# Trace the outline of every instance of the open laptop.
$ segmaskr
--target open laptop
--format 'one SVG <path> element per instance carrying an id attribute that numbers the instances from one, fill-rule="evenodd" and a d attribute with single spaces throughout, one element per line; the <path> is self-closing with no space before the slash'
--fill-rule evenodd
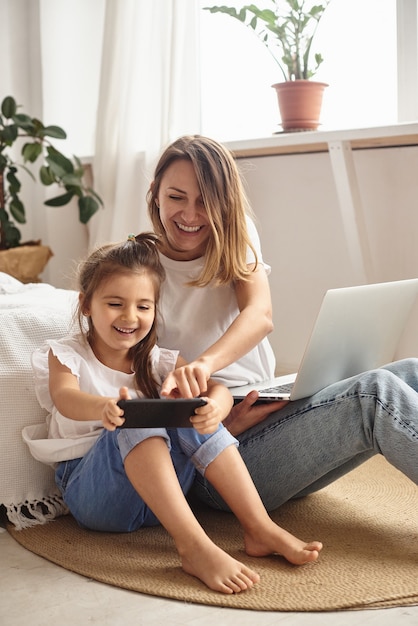
<path id="1" fill-rule="evenodd" d="M 260 401 L 284 399 L 296 400 L 310 396 L 329 385 L 362 372 L 379 367 L 393 361 L 398 344 L 418 293 L 418 278 L 398 281 L 327 290 L 325 295 L 297 374 L 282 376 L 259 383 L 229 388 L 236 401 L 241 400 L 253 389 L 258 389 Z"/>

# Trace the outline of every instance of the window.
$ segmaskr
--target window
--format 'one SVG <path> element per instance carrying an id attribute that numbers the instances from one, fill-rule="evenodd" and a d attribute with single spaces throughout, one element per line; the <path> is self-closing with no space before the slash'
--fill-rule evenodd
<path id="1" fill-rule="evenodd" d="M 314 49 L 321 52 L 325 60 L 315 78 L 330 84 L 325 91 L 320 128 L 327 130 L 387 125 L 418 119 L 418 87 L 417 0 L 332 0 L 321 21 L 314 43 Z M 250 0 L 197 0 L 201 8 L 199 12 L 201 45 L 202 132 L 221 141 L 229 141 L 268 136 L 281 130 L 276 93 L 270 86 L 282 79 L 275 62 L 251 30 L 227 15 L 208 13 L 203 7 L 223 3 L 240 8 Z M 87 4 L 82 0 L 41 0 L 43 35 L 42 41 L 44 72 L 44 117 L 48 122 L 62 125 L 68 132 L 67 149 L 69 153 L 88 155 L 94 152 L 94 133 L 99 86 L 105 0 L 90 0 Z M 56 26 L 63 23 L 68 27 L 64 31 Z"/>
<path id="2" fill-rule="evenodd" d="M 398 120 L 397 103 L 397 63 L 396 0 L 332 0 L 319 25 L 313 48 L 322 54 L 324 61 L 314 79 L 328 83 L 329 87 L 325 90 L 321 121 L 323 130 L 366 127 L 395 124 Z M 275 62 L 251 30 L 228 15 L 212 14 L 202 7 L 223 4 L 239 8 L 249 3 L 244 0 L 229 0 L 225 3 L 200 0 L 202 9 L 200 18 L 201 38 L 202 99 L 203 133 L 225 141 L 267 136 L 281 131 L 276 94 L 271 85 L 282 80 Z"/>

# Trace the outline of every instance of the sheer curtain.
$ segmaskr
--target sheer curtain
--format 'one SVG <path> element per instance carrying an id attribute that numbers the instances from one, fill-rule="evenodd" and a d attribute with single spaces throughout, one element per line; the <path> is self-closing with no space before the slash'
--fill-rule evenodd
<path id="1" fill-rule="evenodd" d="M 105 206 L 86 226 L 79 223 L 77 205 L 56 209 L 45 207 L 43 202 L 50 189 L 25 180 L 22 191 L 28 216 L 28 224 L 22 227 L 23 239 L 40 238 L 54 250 L 54 256 L 48 265 L 44 280 L 63 287 L 72 284 L 73 263 L 97 243 L 125 238 L 127 234 L 149 228 L 146 212 L 145 198 L 156 157 L 167 144 L 181 134 L 200 132 L 200 79 L 198 45 L 198 3 L 187 0 L 23 0 L 0 0 L 0 46 L 3 62 L 0 66 L 0 96 L 13 95 L 26 112 L 66 129 L 69 138 L 58 147 L 69 155 L 93 156 L 94 186 L 103 198 Z"/>
<path id="2" fill-rule="evenodd" d="M 7 94 L 13 96 L 22 107 L 21 111 L 42 118 L 43 114 L 41 53 L 40 48 L 40 27 L 39 0 L 0 0 L 0 53 L 2 61 L 0 65 L 0 103 Z M 22 233 L 22 241 L 34 238 L 40 239 L 45 228 L 45 217 L 43 211 L 35 211 L 33 206 L 42 205 L 45 195 L 45 191 L 41 186 L 33 184 L 30 177 L 23 171 L 20 176 L 22 183 L 21 197 L 25 205 L 28 223 L 19 226 Z M 15 155 L 19 159 L 17 150 Z"/>
<path id="3" fill-rule="evenodd" d="M 89 222 L 90 246 L 103 242 L 124 239 L 129 232 L 138 232 L 150 227 L 147 217 L 145 198 L 156 159 L 163 148 L 180 134 L 200 132 L 200 98 L 198 40 L 198 4 L 189 0 L 160 0 L 153 2 L 146 0 L 107 0 L 106 5 L 100 87 L 97 117 L 95 153 L 93 162 L 94 184 L 105 202 L 105 210 L 100 212 Z"/>

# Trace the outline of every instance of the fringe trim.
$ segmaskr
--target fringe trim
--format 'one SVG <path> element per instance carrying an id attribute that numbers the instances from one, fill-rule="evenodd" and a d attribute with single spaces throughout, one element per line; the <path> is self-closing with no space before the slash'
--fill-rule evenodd
<path id="1" fill-rule="evenodd" d="M 68 509 L 64 503 L 61 496 L 57 495 L 53 495 L 33 502 L 26 501 L 18 505 L 6 505 L 6 512 L 8 520 L 15 526 L 16 530 L 21 530 L 35 526 L 44 524 L 55 519 L 55 518 L 69 513 Z"/>

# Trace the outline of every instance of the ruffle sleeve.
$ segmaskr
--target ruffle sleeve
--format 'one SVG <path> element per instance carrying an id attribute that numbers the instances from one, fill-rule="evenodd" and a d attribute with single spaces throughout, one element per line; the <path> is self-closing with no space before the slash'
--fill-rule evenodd
<path id="1" fill-rule="evenodd" d="M 157 383 L 161 386 L 168 374 L 175 369 L 176 363 L 179 355 L 179 351 L 162 348 L 158 346 L 154 346 L 151 356 L 154 374 Z"/>
<path id="2" fill-rule="evenodd" d="M 80 366 L 83 358 L 82 355 L 74 350 L 74 344 L 76 341 L 79 351 L 80 345 L 78 340 L 73 337 L 61 340 L 49 340 L 39 348 L 33 352 L 31 361 L 34 375 L 34 383 L 36 396 L 40 405 L 50 413 L 52 412 L 54 405 L 51 398 L 49 390 L 49 375 L 48 356 L 50 349 L 61 363 L 70 369 L 70 370 L 78 379 L 80 371 Z"/>

